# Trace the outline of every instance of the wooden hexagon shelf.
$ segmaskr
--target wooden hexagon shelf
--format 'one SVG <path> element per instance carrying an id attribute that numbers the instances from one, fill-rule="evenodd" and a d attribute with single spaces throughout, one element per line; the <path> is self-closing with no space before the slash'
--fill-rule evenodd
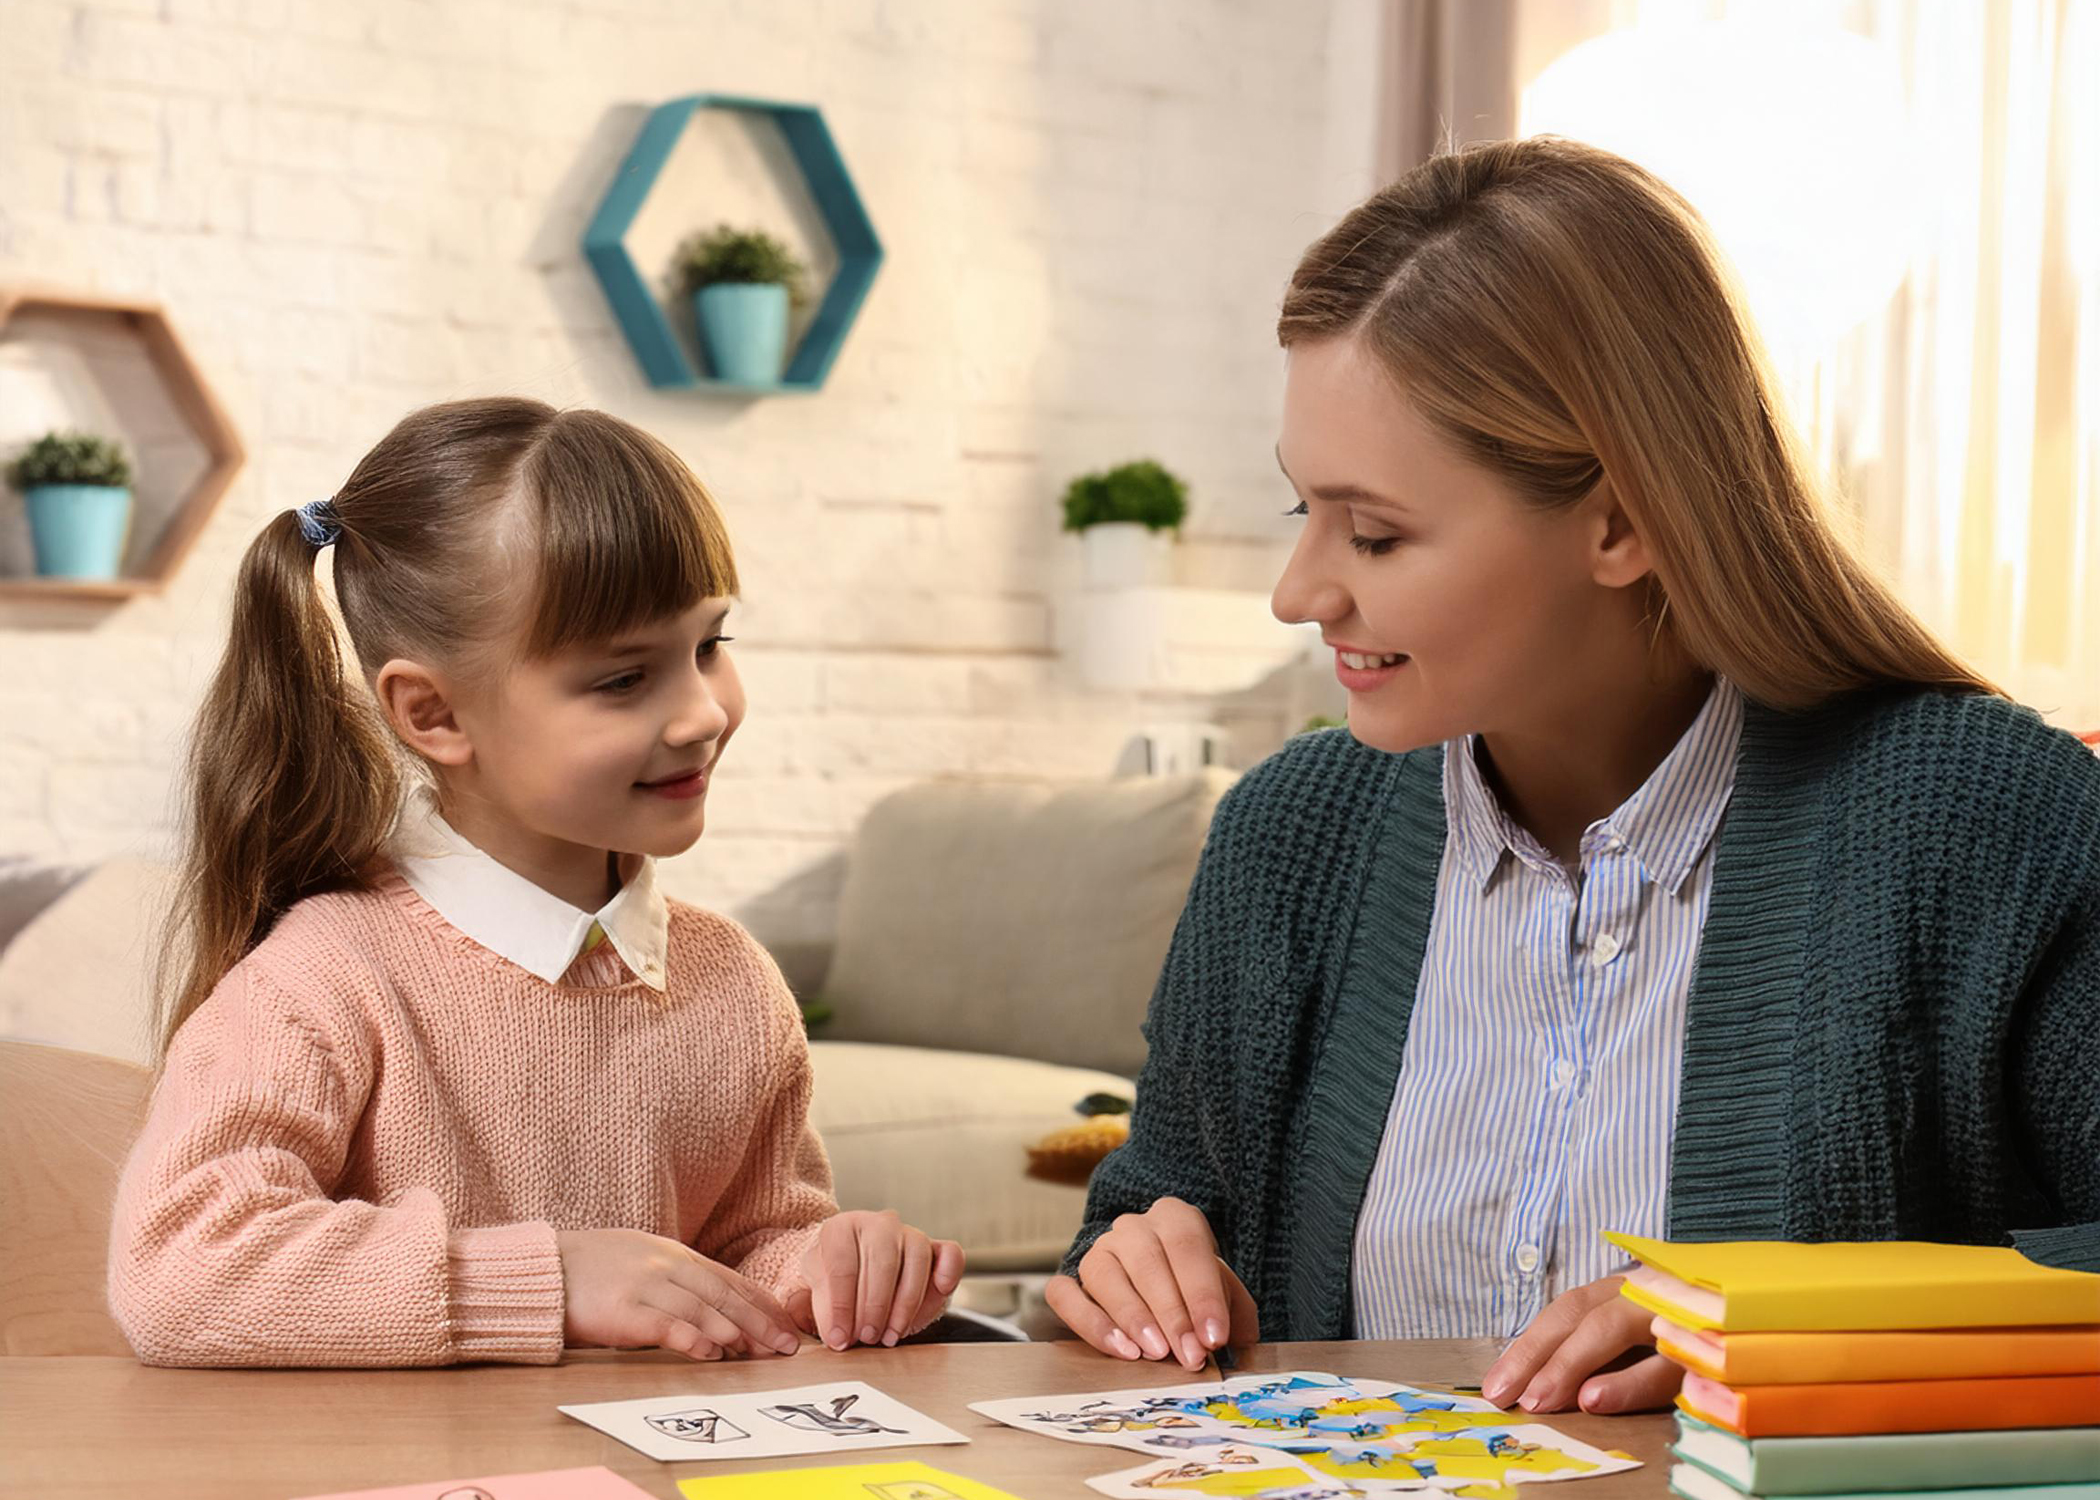
<path id="1" fill-rule="evenodd" d="M 652 109 L 582 239 L 584 255 L 604 291 L 619 326 L 652 386 L 744 397 L 820 390 L 875 278 L 883 257 L 881 244 L 825 120 L 817 107 L 730 95 L 700 94 L 674 100 Z M 835 247 L 838 262 L 810 323 L 795 346 L 779 382 L 747 385 L 706 374 L 677 334 L 629 250 L 626 237 L 696 111 L 722 111 L 770 121 L 779 130 L 794 171 Z"/>
<path id="2" fill-rule="evenodd" d="M 164 405 L 196 454 L 178 494 L 159 508 L 160 531 L 126 577 L 108 580 L 0 576 L 0 598 L 77 598 L 119 600 L 160 591 L 184 559 L 240 469 L 245 456 L 238 434 L 159 304 L 123 298 L 30 288 L 0 288 L 0 346 L 8 342 L 10 331 L 33 325 L 49 338 L 112 349 L 129 340 L 150 376 L 156 402 Z"/>

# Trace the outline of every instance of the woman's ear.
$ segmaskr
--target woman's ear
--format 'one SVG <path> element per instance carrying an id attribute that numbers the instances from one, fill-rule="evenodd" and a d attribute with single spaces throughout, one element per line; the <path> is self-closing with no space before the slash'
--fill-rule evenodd
<path id="1" fill-rule="evenodd" d="M 1590 571 L 1595 582 L 1608 588 L 1626 588 L 1653 574 L 1653 559 L 1641 534 L 1609 481 L 1605 481 L 1582 503 L 1593 511 L 1590 522 L 1591 544 Z"/>
<path id="2" fill-rule="evenodd" d="M 398 736 L 410 749 L 434 765 L 465 766 L 473 759 L 473 746 L 457 718 L 446 681 L 430 668 L 408 659 L 394 658 L 383 665 L 374 682 L 374 690 L 387 721 Z"/>

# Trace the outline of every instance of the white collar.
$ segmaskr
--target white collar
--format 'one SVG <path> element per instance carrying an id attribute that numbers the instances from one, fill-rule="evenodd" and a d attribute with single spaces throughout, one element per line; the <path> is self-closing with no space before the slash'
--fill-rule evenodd
<path id="1" fill-rule="evenodd" d="M 428 790 L 413 792 L 392 847 L 394 861 L 411 887 L 451 925 L 477 943 L 550 983 L 558 982 L 583 951 L 595 923 L 631 971 L 658 992 L 666 988 L 669 913 L 655 879 L 655 859 L 643 855 L 621 889 L 597 912 L 584 911 L 547 891 L 475 846 L 441 817 Z"/>

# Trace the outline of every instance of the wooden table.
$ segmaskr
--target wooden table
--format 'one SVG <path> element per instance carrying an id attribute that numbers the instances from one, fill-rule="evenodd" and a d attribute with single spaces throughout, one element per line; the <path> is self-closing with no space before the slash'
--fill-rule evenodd
<path id="1" fill-rule="evenodd" d="M 284 1500 L 326 1492 L 602 1464 L 665 1500 L 677 1500 L 676 1481 L 697 1475 L 818 1464 L 817 1458 L 665 1465 L 557 1412 L 556 1405 L 671 1394 L 775 1389 L 846 1377 L 864 1380 L 972 1438 L 968 1445 L 863 1451 L 828 1462 L 912 1459 L 1001 1486 L 1026 1500 L 1092 1496 L 1082 1480 L 1145 1461 L 1135 1452 L 1056 1441 L 998 1425 L 966 1409 L 971 1400 L 1177 1384 L 1191 1379 L 1176 1366 L 1113 1361 L 1068 1343 L 948 1344 L 837 1353 L 812 1345 L 793 1358 L 699 1366 L 662 1352 L 572 1352 L 560 1366 L 493 1366 L 411 1371 L 207 1371 L 146 1368 L 128 1359 L 90 1357 L 0 1358 L 0 1496 L 40 1500 Z M 1489 1342 L 1267 1344 L 1244 1352 L 1240 1373 L 1305 1369 L 1431 1385 L 1475 1384 L 1498 1350 Z M 1600 1500 L 1665 1494 L 1671 1424 L 1665 1415 L 1606 1418 L 1561 1414 L 1546 1421 L 1601 1448 L 1625 1450 L 1648 1466 L 1640 1471 L 1545 1486 L 1540 1500 Z"/>

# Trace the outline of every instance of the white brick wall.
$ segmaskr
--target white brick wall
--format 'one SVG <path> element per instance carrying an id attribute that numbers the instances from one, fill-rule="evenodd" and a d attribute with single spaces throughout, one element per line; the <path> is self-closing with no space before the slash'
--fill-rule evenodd
<path id="1" fill-rule="evenodd" d="M 709 837 L 666 872 L 675 892 L 737 911 L 781 943 L 822 938 L 835 894 L 841 848 L 869 804 L 924 776 L 1099 775 L 1139 724 L 1219 716 L 1258 754 L 1305 704 L 1274 689 L 1230 701 L 1119 698 L 1082 691 L 1050 651 L 1050 602 L 1066 559 L 1053 500 L 1078 469 L 1152 453 L 1193 480 L 1195 515 L 1179 563 L 1187 583 L 1266 589 L 1286 536 L 1271 452 L 1280 369 L 1270 328 L 1295 253 L 1368 187 L 1367 0 L 442 0 L 8 0 L 0 67 L 0 277 L 149 295 L 166 302 L 246 437 L 251 463 L 166 597 L 110 606 L 0 604 L 0 849 L 86 859 L 164 843 L 178 739 L 218 648 L 235 560 L 268 513 L 331 491 L 356 457 L 405 409 L 457 395 L 511 390 L 616 411 L 670 440 L 721 497 L 740 545 L 748 597 L 736 632 L 754 709 L 717 788 Z M 821 103 L 890 252 L 864 313 L 822 396 L 728 405 L 647 390 L 575 250 L 580 231 L 644 104 L 703 89 Z"/>

